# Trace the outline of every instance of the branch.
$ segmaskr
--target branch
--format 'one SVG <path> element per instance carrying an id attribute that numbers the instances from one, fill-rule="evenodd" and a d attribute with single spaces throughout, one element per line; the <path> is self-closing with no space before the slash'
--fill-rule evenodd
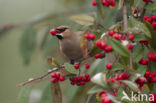
<path id="1" fill-rule="evenodd" d="M 127 23 L 128 19 L 127 13 L 126 0 L 124 0 L 123 5 L 123 18 L 124 28 L 124 32 L 126 32 L 128 27 Z"/>
<path id="2" fill-rule="evenodd" d="M 29 84 L 33 82 L 42 80 L 44 78 L 53 72 L 60 70 L 58 68 L 54 68 L 50 70 L 49 69 L 47 73 L 39 77 L 32 79 L 31 79 L 27 81 L 16 85 L 18 87 L 19 87 Z M 60 67 L 60 69 L 61 69 L 61 68 Z"/>

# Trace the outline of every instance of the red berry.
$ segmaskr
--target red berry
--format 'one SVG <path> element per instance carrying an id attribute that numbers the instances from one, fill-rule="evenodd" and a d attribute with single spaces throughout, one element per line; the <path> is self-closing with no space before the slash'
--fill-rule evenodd
<path id="1" fill-rule="evenodd" d="M 78 80 L 82 80 L 84 78 L 82 76 L 78 76 Z"/>
<path id="2" fill-rule="evenodd" d="M 54 35 L 58 32 L 55 30 L 51 30 L 50 33 L 52 35 Z"/>
<path id="3" fill-rule="evenodd" d="M 102 4 L 105 6 L 109 7 L 111 5 L 106 1 L 102 1 Z"/>
<path id="4" fill-rule="evenodd" d="M 145 2 L 151 2 L 151 0 L 142 0 Z"/>
<path id="5" fill-rule="evenodd" d="M 89 64 L 85 64 L 85 68 L 88 69 L 90 68 L 90 65 Z"/>
<path id="6" fill-rule="evenodd" d="M 95 35 L 91 33 L 89 36 L 90 39 L 93 40 L 95 39 Z"/>
<path id="7" fill-rule="evenodd" d="M 96 41 L 96 46 L 100 48 L 101 46 L 101 41 Z"/>
<path id="8" fill-rule="evenodd" d="M 156 21 L 152 23 L 152 25 L 156 31 Z"/>
<path id="9" fill-rule="evenodd" d="M 108 44 L 104 41 L 101 41 L 100 49 L 105 49 L 107 45 Z"/>
<path id="10" fill-rule="evenodd" d="M 115 33 L 114 36 L 115 39 L 118 40 L 120 39 L 120 35 L 117 33 Z"/>
<path id="11" fill-rule="evenodd" d="M 112 52 L 112 46 L 111 45 L 107 45 L 106 50 L 105 48 L 105 52 Z"/>
<path id="12" fill-rule="evenodd" d="M 56 72 L 57 78 L 60 78 L 60 73 L 58 72 Z"/>
<path id="13" fill-rule="evenodd" d="M 87 39 L 91 38 L 90 37 L 89 34 L 85 34 L 84 38 L 85 37 Z"/>
<path id="14" fill-rule="evenodd" d="M 130 45 L 127 45 L 128 50 L 132 50 L 133 49 L 133 45 L 132 44 L 128 44 Z"/>
<path id="15" fill-rule="evenodd" d="M 135 7 L 134 14 L 136 14 L 140 11 L 136 8 Z"/>
<path id="16" fill-rule="evenodd" d="M 121 35 L 120 39 L 123 40 L 127 39 L 126 38 L 126 36 L 125 35 Z"/>
<path id="17" fill-rule="evenodd" d="M 76 64 L 74 65 L 75 69 L 79 69 L 80 68 L 79 64 Z"/>
<path id="18" fill-rule="evenodd" d="M 156 21 L 156 15 L 152 15 L 154 16 L 151 16 L 152 21 Z"/>
<path id="19" fill-rule="evenodd" d="M 81 85 L 85 85 L 85 81 L 81 81 L 80 84 Z"/>
<path id="20" fill-rule="evenodd" d="M 59 82 L 58 81 L 58 79 L 54 78 L 50 81 L 53 83 Z"/>
<path id="21" fill-rule="evenodd" d="M 65 77 L 63 76 L 62 77 L 61 76 L 59 80 L 61 81 L 64 81 L 65 79 Z"/>
<path id="22" fill-rule="evenodd" d="M 150 17 L 148 15 L 144 15 L 144 20 L 146 20 Z"/>
<path id="23" fill-rule="evenodd" d="M 106 68 L 109 69 L 113 68 L 112 67 L 112 65 L 110 64 L 106 64 Z"/>
<path id="24" fill-rule="evenodd" d="M 149 64 L 149 60 L 148 59 L 144 59 L 142 62 L 143 65 L 148 65 Z"/>
<path id="25" fill-rule="evenodd" d="M 95 60 L 96 59 L 100 58 L 100 56 L 101 55 L 97 54 L 95 55 L 94 56 Z"/>
<path id="26" fill-rule="evenodd" d="M 85 74 L 84 77 L 89 78 L 90 78 L 89 74 Z"/>
<path id="27" fill-rule="evenodd" d="M 98 5 L 96 4 L 98 3 L 94 0 L 92 2 L 93 7 L 94 6 Z"/>
<path id="28" fill-rule="evenodd" d="M 133 34 L 129 34 L 129 40 L 133 41 L 134 39 L 134 35 Z"/>
<path id="29" fill-rule="evenodd" d="M 153 55 L 154 55 L 152 52 L 148 54 L 148 58 L 151 59 L 153 59 Z"/>
<path id="30" fill-rule="evenodd" d="M 51 74 L 52 79 L 53 78 L 56 78 L 57 76 L 55 72 Z"/>
<path id="31" fill-rule="evenodd" d="M 108 32 L 109 36 L 112 36 L 116 33 L 112 30 L 109 30 L 109 34 Z"/>
<path id="32" fill-rule="evenodd" d="M 110 4 L 113 8 L 116 4 L 117 3 L 113 0 L 111 0 L 110 3 Z"/>

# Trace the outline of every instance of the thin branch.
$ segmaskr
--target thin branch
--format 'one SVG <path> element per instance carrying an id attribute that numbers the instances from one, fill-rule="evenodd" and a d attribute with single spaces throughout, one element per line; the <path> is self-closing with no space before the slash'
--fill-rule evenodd
<path id="1" fill-rule="evenodd" d="M 27 81 L 16 85 L 18 87 L 19 87 L 29 84 L 33 82 L 42 80 L 44 78 L 53 72 L 60 70 L 58 68 L 54 68 L 51 70 L 47 70 L 49 71 L 45 74 L 39 77 L 32 79 L 31 79 Z"/>
<path id="2" fill-rule="evenodd" d="M 124 0 L 123 7 L 123 18 L 124 28 L 124 32 L 126 32 L 128 27 L 127 23 L 128 19 L 127 12 L 126 0 Z"/>

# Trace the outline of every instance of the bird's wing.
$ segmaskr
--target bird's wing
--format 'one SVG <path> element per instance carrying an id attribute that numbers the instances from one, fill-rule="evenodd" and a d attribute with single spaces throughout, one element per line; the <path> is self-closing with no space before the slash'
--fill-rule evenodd
<path id="1" fill-rule="evenodd" d="M 88 32 L 86 31 L 84 32 L 80 31 L 75 33 L 81 37 L 80 40 L 80 45 L 82 50 L 83 56 L 84 58 L 88 57 L 89 52 L 90 53 L 93 43 L 91 40 L 88 40 L 84 38 L 84 34 Z"/>

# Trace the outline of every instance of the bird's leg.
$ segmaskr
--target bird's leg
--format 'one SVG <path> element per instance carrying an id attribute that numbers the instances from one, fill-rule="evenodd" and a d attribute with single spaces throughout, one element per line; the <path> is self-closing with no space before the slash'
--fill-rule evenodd
<path id="1" fill-rule="evenodd" d="M 70 60 L 70 64 L 74 65 L 75 61 L 74 60 Z"/>

